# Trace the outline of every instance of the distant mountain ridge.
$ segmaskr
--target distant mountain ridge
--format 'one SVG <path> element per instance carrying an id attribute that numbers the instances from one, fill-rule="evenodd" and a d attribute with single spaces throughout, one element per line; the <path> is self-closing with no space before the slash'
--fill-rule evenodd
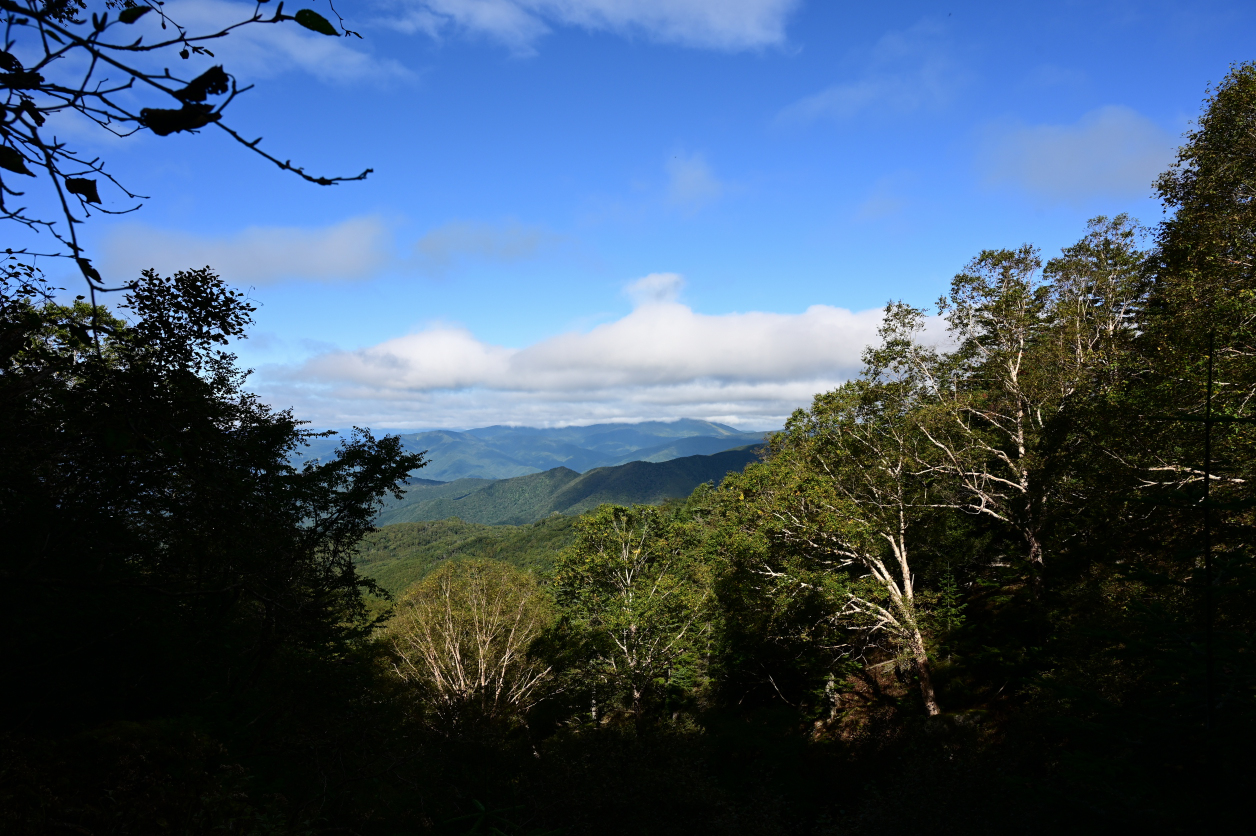
<path id="1" fill-rule="evenodd" d="M 462 479 L 507 479 L 563 467 L 580 474 L 597 468 L 614 466 L 633 461 L 660 462 L 696 455 L 710 455 L 761 442 L 768 433 L 740 431 L 723 424 L 693 419 L 682 419 L 670 422 L 614 423 L 548 429 L 525 427 L 493 426 L 463 431 L 437 430 L 416 433 L 396 432 L 407 452 L 426 452 L 428 464 L 420 472 L 425 479 L 450 482 Z M 303 454 L 306 459 L 329 456 L 338 442 L 336 438 L 318 439 Z"/>
<path id="2" fill-rule="evenodd" d="M 581 474 L 565 466 L 503 480 L 461 479 L 439 485 L 416 480 L 401 500 L 391 500 L 375 520 L 377 525 L 438 520 L 456 517 L 464 521 L 490 525 L 526 525 L 555 514 L 575 515 L 604 504 L 656 504 L 670 498 L 684 498 L 703 482 L 720 482 L 728 472 L 739 471 L 758 458 L 757 447 L 747 446 L 710 455 L 694 455 L 657 462 L 634 461 L 611 467 L 599 467 Z"/>

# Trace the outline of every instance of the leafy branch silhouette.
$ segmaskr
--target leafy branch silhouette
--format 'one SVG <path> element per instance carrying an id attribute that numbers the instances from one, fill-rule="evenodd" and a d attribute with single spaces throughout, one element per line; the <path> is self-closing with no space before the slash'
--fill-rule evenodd
<path id="1" fill-rule="evenodd" d="M 159 73 L 139 66 L 146 55 L 176 54 L 185 61 L 193 55 L 215 57 L 209 45 L 243 27 L 292 23 L 327 37 L 357 37 L 331 5 L 337 26 L 309 7 L 287 15 L 282 1 L 269 13 L 267 0 L 259 0 L 248 17 L 210 31 L 193 33 L 168 16 L 162 0 L 103 0 L 87 19 L 89 0 L 0 0 L 0 24 L 5 29 L 0 57 L 0 218 L 53 237 L 60 246 L 53 252 L 35 252 L 25 248 L 4 250 L 9 254 L 73 258 L 95 299 L 95 293 L 121 289 L 109 287 L 81 245 L 79 227 L 95 212 L 114 216 L 136 211 L 148 197 L 132 191 L 107 171 L 103 159 L 87 155 L 45 128 L 50 116 L 74 112 L 121 138 L 146 130 L 160 136 L 218 128 L 251 152 L 310 183 L 324 186 L 365 179 L 373 170 L 368 168 L 353 176 L 318 176 L 261 148 L 261 137 L 249 141 L 223 119 L 226 110 L 238 95 L 250 90 L 218 64 L 190 79 L 164 68 Z M 160 21 L 161 37 L 146 43 L 143 34 L 133 38 L 135 25 L 150 15 L 149 22 Z M 104 208 L 101 188 L 112 189 L 133 205 L 120 209 Z M 32 211 L 23 199 L 36 188 L 50 208 Z M 133 104 L 145 99 L 151 106 Z"/>

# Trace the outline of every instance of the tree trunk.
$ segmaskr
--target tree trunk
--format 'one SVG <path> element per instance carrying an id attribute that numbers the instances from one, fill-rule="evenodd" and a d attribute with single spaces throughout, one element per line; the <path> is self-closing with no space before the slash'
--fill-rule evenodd
<path id="1" fill-rule="evenodd" d="M 1049 621 L 1045 599 L 1044 559 L 1042 546 L 1035 530 L 1027 528 L 1024 532 L 1029 548 L 1028 558 L 1029 564 L 1029 580 L 1031 597 L 1032 633 L 1038 645 L 1045 643 L 1050 632 Z"/>
<path id="2" fill-rule="evenodd" d="M 919 678 L 922 695 L 928 716 L 935 716 L 941 713 L 941 709 L 936 697 L 931 676 L 931 667 L 922 637 L 918 629 L 913 629 L 913 655 Z"/>
<path id="3" fill-rule="evenodd" d="M 1042 546 L 1037 536 L 1036 531 L 1031 528 L 1026 528 L 1024 534 L 1029 548 L 1028 557 L 1031 567 L 1036 574 L 1040 572 L 1044 563 Z"/>

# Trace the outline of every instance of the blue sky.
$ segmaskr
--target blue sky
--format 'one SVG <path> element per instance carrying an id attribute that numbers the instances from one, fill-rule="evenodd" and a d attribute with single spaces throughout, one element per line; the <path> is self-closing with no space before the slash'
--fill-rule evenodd
<path id="1" fill-rule="evenodd" d="M 1207 84 L 1221 80 L 1231 62 L 1253 59 L 1256 6 L 1249 2 L 861 3 L 813 0 L 362 0 L 337 7 L 363 39 L 329 39 L 288 26 L 257 27 L 214 48 L 228 72 L 257 85 L 228 111 L 234 127 L 317 174 L 375 169 L 367 181 L 320 189 L 272 169 L 211 129 L 200 135 L 104 141 L 80 126 L 66 126 L 135 191 L 154 196 L 138 214 L 92 220 L 87 241 L 109 276 L 123 278 L 148 265 L 167 271 L 209 263 L 259 303 L 253 337 L 236 348 L 263 397 L 321 426 L 467 427 L 498 423 L 539 425 L 691 417 L 766 429 L 857 370 L 859 351 L 876 332 L 877 308 L 892 298 L 928 306 L 980 249 L 1034 243 L 1049 255 L 1080 237 L 1090 216 L 1127 212 L 1152 225 L 1162 217 L 1150 187 L 1197 113 Z M 168 13 L 192 27 L 252 10 L 227 0 L 172 0 Z"/>

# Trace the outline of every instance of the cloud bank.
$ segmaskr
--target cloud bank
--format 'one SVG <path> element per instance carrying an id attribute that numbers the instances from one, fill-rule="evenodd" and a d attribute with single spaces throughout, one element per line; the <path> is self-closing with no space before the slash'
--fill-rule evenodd
<path id="1" fill-rule="evenodd" d="M 1148 196 L 1154 178 L 1172 162 L 1177 142 L 1171 135 L 1145 117 L 1127 107 L 1109 106 L 1090 111 L 1075 123 L 1062 125 L 1012 125 L 991 129 L 986 138 L 979 162 L 988 186 L 1014 186 L 1053 203 L 1081 203 L 1094 198 L 1131 198 Z"/>
<path id="2" fill-rule="evenodd" d="M 407 33 L 421 33 L 438 39 L 448 32 L 485 36 L 523 54 L 534 52 L 536 42 L 556 27 L 574 27 L 690 47 L 735 51 L 783 45 L 786 21 L 800 0 L 393 0 L 385 5 L 384 23 Z"/>
<path id="3" fill-rule="evenodd" d="M 762 427 L 779 425 L 794 409 L 808 405 L 813 394 L 833 388 L 859 371 L 861 350 L 875 339 L 881 310 L 857 312 L 818 304 L 797 315 L 759 312 L 705 315 L 678 301 L 683 279 L 675 274 L 651 274 L 626 288 L 636 307 L 628 315 L 585 332 L 567 332 L 520 349 L 490 344 L 457 325 L 440 324 L 360 350 L 326 352 L 298 366 L 263 368 L 263 392 L 276 405 L 294 405 L 298 414 L 323 426 L 368 419 L 381 427 L 473 426 L 496 423 L 542 425 L 694 417 Z"/>

